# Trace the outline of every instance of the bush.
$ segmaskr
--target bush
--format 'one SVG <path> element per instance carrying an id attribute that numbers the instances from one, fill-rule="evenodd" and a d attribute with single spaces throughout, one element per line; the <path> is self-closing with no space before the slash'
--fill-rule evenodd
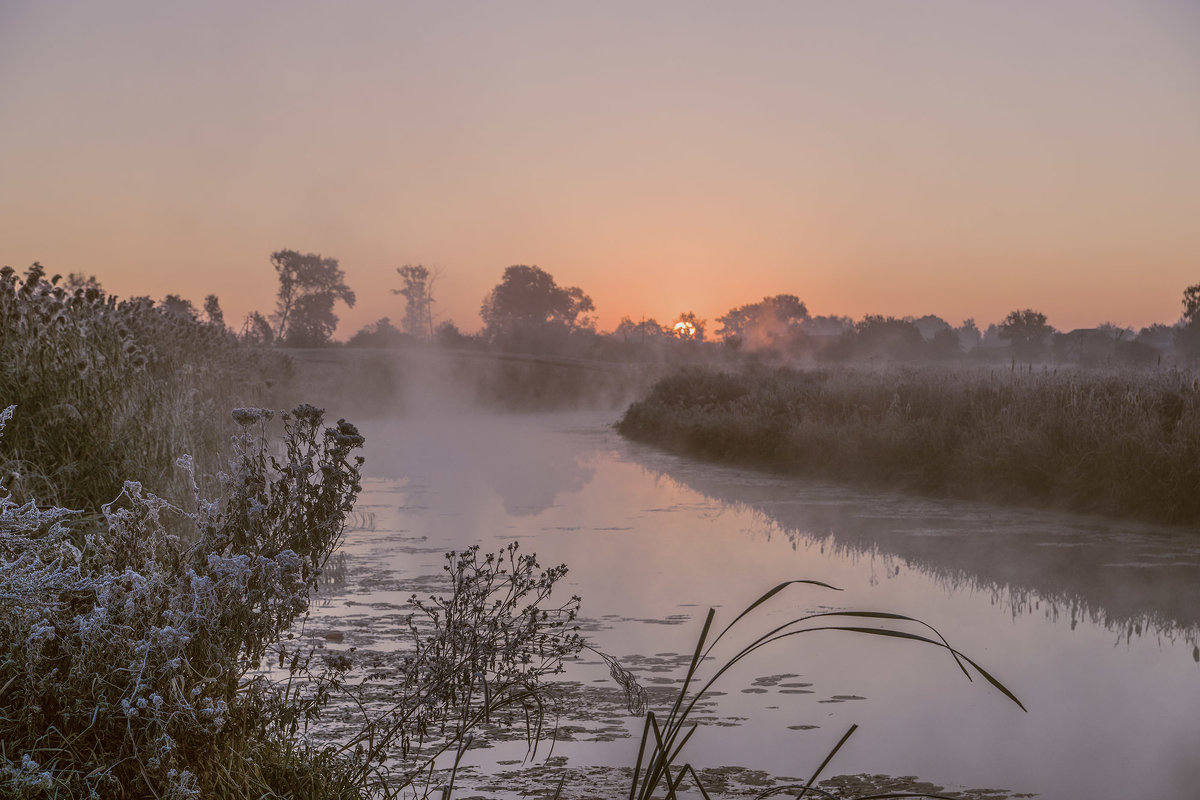
<path id="1" fill-rule="evenodd" d="M 75 512 L 0 498 L 0 743 L 0 797 L 163 797 L 260 796 L 264 790 L 290 793 L 289 779 L 324 764 L 321 775 L 331 775 L 329 754 L 298 745 L 291 736 L 298 720 L 313 717 L 347 665 L 326 664 L 301 698 L 290 680 L 272 680 L 260 665 L 291 624 L 307 610 L 323 566 L 340 540 L 345 519 L 358 492 L 360 459 L 350 459 L 363 438 L 346 422 L 321 430 L 321 410 L 303 405 L 284 417 L 284 453 L 278 459 L 268 454 L 265 410 L 241 409 L 233 414 L 242 428 L 222 500 L 209 502 L 195 487 L 187 510 L 148 492 L 138 483 L 126 482 L 119 498 L 101 507 L 102 518 L 83 528 L 70 525 Z M 291 662 L 289 677 L 308 669 L 311 656 Z M 185 475 L 192 477 L 191 459 L 179 459 Z M 0 425 L 12 418 L 11 406 L 0 418 Z"/>

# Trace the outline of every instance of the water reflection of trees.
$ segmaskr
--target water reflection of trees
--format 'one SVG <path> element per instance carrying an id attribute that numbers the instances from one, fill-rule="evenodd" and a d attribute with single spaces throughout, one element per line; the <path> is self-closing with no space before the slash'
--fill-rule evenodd
<path id="1" fill-rule="evenodd" d="M 1200 543 L 1192 531 L 1053 512 L 924 499 L 693 463 L 660 454 L 647 457 L 644 451 L 637 457 L 648 470 L 719 502 L 762 515 L 795 543 L 814 543 L 839 555 L 877 558 L 889 578 L 903 565 L 929 575 L 946 593 L 981 592 L 1016 617 L 1037 614 L 1074 628 L 1083 621 L 1099 625 L 1126 641 L 1149 634 L 1171 641 L 1200 639 Z M 1200 648 L 1192 654 L 1200 661 Z"/>
<path id="2" fill-rule="evenodd" d="M 595 469 L 561 433 L 537 425 L 532 418 L 508 416 L 501 425 L 494 416 L 476 414 L 454 414 L 442 416 L 419 416 L 366 423 L 367 433 L 383 446 L 368 450 L 369 476 L 412 479 L 418 487 L 437 486 L 440 495 L 436 503 L 443 508 L 474 512 L 487 508 L 492 496 L 498 497 L 506 513 L 513 516 L 534 516 L 555 505 L 561 495 L 581 491 L 593 478 Z"/>

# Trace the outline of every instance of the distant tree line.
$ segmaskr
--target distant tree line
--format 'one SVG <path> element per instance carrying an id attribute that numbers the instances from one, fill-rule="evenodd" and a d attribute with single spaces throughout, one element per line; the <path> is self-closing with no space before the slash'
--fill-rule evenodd
<path id="1" fill-rule="evenodd" d="M 395 268 L 401 284 L 390 291 L 405 300 L 398 326 L 388 315 L 359 329 L 345 344 L 352 347 L 392 348 L 427 343 L 441 346 L 566 355 L 609 360 L 669 359 L 733 361 L 744 358 L 767 360 L 950 362 L 957 361 L 1145 365 L 1200 362 L 1200 283 L 1184 289 L 1182 318 L 1174 325 L 1154 324 L 1137 331 L 1111 323 L 1064 332 L 1056 330 L 1043 312 L 1031 308 L 1017 309 L 982 331 L 972 318 L 956 326 L 935 315 L 904 317 L 869 314 L 857 320 L 837 315 L 813 315 L 798 295 L 785 293 L 735 307 L 716 319 L 711 338 L 708 321 L 684 310 L 666 325 L 646 316 L 637 321 L 626 315 L 610 334 L 596 331 L 595 303 L 580 286 L 560 286 L 553 275 L 535 265 L 509 265 L 480 303 L 481 330 L 465 334 L 451 320 L 436 321 L 434 288 L 440 273 L 417 263 Z M 314 347 L 330 345 L 338 320 L 337 303 L 353 308 L 357 299 L 337 259 L 285 249 L 269 256 L 279 282 L 274 311 L 268 316 L 256 311 L 246 315 L 238 335 L 245 343 L 263 346 Z M 227 329 L 218 297 L 208 294 L 199 310 L 179 295 L 169 294 L 157 305 L 167 313 Z M 73 289 L 100 288 L 95 276 L 72 272 L 63 284 Z"/>
<path id="2" fill-rule="evenodd" d="M 560 286 L 551 274 L 537 266 L 515 265 L 508 267 L 480 304 L 481 331 L 465 335 L 452 321 L 435 322 L 433 287 L 438 274 L 420 264 L 396 268 L 402 284 L 391 292 L 405 298 L 404 313 L 398 326 L 387 316 L 363 327 L 346 342 L 351 347 L 400 347 L 423 342 L 446 346 L 520 352 L 565 354 L 614 360 L 654 358 L 815 360 L 821 362 L 889 360 L 947 362 L 963 360 L 1002 363 L 1157 364 L 1167 355 L 1186 363 L 1200 359 L 1200 283 L 1184 291 L 1184 315 L 1176 325 L 1151 325 L 1138 332 L 1111 323 L 1067 332 L 1056 331 L 1043 312 L 1031 308 L 1017 309 L 982 331 L 973 318 L 954 326 L 938 316 L 902 317 L 868 314 L 858 320 L 838 315 L 813 315 L 797 294 L 779 294 L 733 308 L 716 319 L 712 339 L 707 321 L 686 310 L 665 325 L 652 318 L 624 317 L 611 333 L 596 332 L 593 299 L 579 286 Z M 241 336 L 257 343 L 310 346 L 329 343 L 337 318 L 332 311 L 336 300 L 352 306 L 355 298 L 335 260 L 283 250 L 271 255 L 280 279 L 276 310 L 269 321 L 256 312 L 246 319 Z"/>

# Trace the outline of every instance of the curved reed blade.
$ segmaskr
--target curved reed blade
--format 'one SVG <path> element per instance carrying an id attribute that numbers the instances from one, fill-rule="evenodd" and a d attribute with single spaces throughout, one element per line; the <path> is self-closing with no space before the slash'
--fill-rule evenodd
<path id="1" fill-rule="evenodd" d="M 654 737 L 655 744 L 650 761 L 647 763 L 646 778 L 642 786 L 641 797 L 645 800 L 649 800 L 665 772 L 669 781 L 669 762 L 667 758 L 667 752 L 661 732 L 656 722 L 650 722 L 650 730 Z"/>
<path id="2" fill-rule="evenodd" d="M 858 633 L 917 641 L 937 646 L 948 650 L 955 655 L 956 659 L 960 658 L 969 664 L 988 682 L 1024 711 L 1028 711 L 1011 690 L 971 659 L 955 649 L 936 640 L 908 632 L 877 628 L 870 628 L 854 626 L 820 626 L 790 633 L 785 635 L 826 630 Z"/>
<path id="3" fill-rule="evenodd" d="M 959 659 L 959 654 L 951 647 L 946 639 L 935 627 L 921 620 L 905 615 L 887 612 L 861 611 L 839 611 L 837 612 L 829 612 L 813 615 L 813 617 L 832 616 L 837 616 L 882 619 L 911 622 L 922 626 L 930 630 L 937 636 L 941 643 L 952 655 L 960 669 L 970 679 L 968 671 Z"/>
<path id="4" fill-rule="evenodd" d="M 668 717 L 668 727 L 670 727 L 670 722 L 675 716 L 683 702 L 689 686 L 697 671 L 703 659 L 704 645 L 715 617 L 715 610 L 710 608 L 699 637 L 682 686 L 671 711 Z"/>
<path id="5" fill-rule="evenodd" d="M 1004 694 L 1024 711 L 1028 714 L 1028 710 L 1010 690 L 975 661 L 957 651 L 952 651 L 968 663 L 987 681 L 995 688 Z"/>
<path id="6" fill-rule="evenodd" d="M 788 587 L 794 585 L 811 585 L 838 591 L 843 590 L 823 582 L 806 579 L 798 579 L 783 582 L 777 585 L 762 595 L 742 611 L 735 619 L 731 621 L 713 641 L 705 655 L 707 656 L 712 649 L 738 622 L 766 602 Z"/>

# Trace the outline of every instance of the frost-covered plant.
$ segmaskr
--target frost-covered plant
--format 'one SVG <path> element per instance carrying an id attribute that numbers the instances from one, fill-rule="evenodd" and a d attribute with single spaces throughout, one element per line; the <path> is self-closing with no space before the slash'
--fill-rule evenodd
<path id="1" fill-rule="evenodd" d="M 233 430 L 226 413 L 230 402 L 264 403 L 267 386 L 285 374 L 285 363 L 279 355 L 243 345 L 224 327 L 165 311 L 146 297 L 119 301 L 94 285 L 70 289 L 35 263 L 21 279 L 11 267 L 0 268 L 0 397 L 18 407 L 14 424 L 0 443 L 0 485 L 18 499 L 31 499 L 94 512 L 120 492 L 125 478 L 135 475 L 156 494 L 178 493 L 180 472 L 172 466 L 178 453 L 189 452 L 212 473 Z"/>
<path id="2" fill-rule="evenodd" d="M 304 405 L 283 416 L 283 453 L 271 456 L 267 428 L 270 412 L 246 408 L 234 413 L 241 430 L 220 500 L 208 501 L 195 489 L 187 508 L 165 501 L 132 481 L 80 535 L 78 514 L 0 496 L 0 797 L 162 797 L 256 796 L 287 789 L 288 775 L 319 763 L 323 754 L 278 741 L 276 712 L 287 703 L 288 682 L 271 682 L 261 671 L 262 658 L 307 609 L 323 566 L 340 541 L 345 519 L 359 491 L 360 459 L 350 455 L 364 440 L 349 422 L 322 428 L 322 410 Z M 337 664 L 322 674 L 317 690 L 325 691 L 338 680 Z M 12 416 L 11 406 L 0 417 L 0 429 Z M 317 713 L 319 704 L 299 711 Z M 190 458 L 180 463 L 191 474 Z"/>

